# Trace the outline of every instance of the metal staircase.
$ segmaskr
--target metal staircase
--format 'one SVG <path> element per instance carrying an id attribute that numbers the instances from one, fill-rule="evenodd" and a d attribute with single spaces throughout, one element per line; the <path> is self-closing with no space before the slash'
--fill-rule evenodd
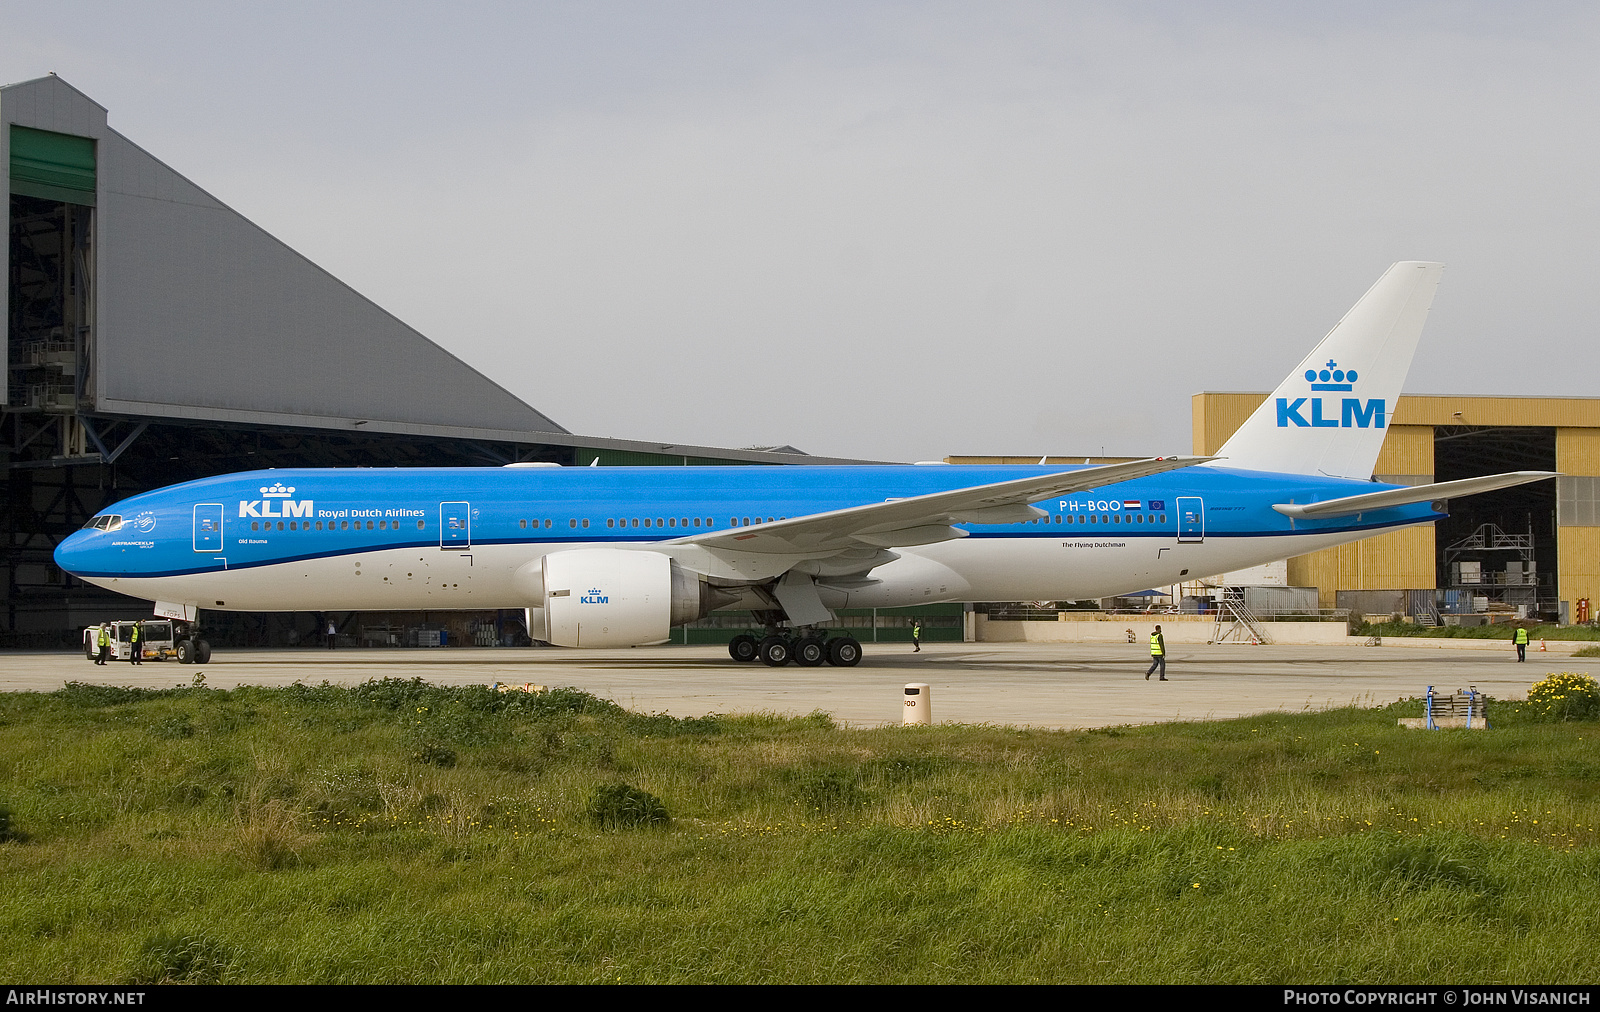
<path id="1" fill-rule="evenodd" d="M 1235 587 L 1223 588 L 1223 595 L 1219 601 L 1213 631 L 1208 643 L 1213 644 L 1232 641 L 1268 644 L 1271 640 L 1262 627 L 1261 621 L 1246 604 L 1243 589 Z"/>

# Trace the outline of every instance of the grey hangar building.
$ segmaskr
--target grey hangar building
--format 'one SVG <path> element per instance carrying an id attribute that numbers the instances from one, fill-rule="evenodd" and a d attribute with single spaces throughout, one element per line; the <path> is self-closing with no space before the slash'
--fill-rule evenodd
<path id="1" fill-rule="evenodd" d="M 6 383 L 0 391 L 0 466 L 6 478 L 0 505 L 6 542 L 0 556 L 0 648 L 74 647 L 84 624 L 148 615 L 150 604 L 81 583 L 54 567 L 54 545 L 106 506 L 138 492 L 211 475 L 271 467 L 368 466 L 495 466 L 536 460 L 567 465 L 861 463 L 804 454 L 790 447 L 734 449 L 584 436 L 564 428 L 242 216 L 108 125 L 106 109 L 55 75 L 0 87 L 0 185 L 9 197 L 0 312 L 6 320 Z M 206 613 L 202 621 L 218 643 L 262 645 L 292 642 L 330 617 Z M 514 613 L 473 619 L 479 642 L 505 642 Z"/>

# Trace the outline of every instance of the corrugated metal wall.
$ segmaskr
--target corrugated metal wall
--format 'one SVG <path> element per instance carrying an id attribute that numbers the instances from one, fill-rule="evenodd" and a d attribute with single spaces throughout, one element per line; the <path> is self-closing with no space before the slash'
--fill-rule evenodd
<path id="1" fill-rule="evenodd" d="M 95 402 L 101 411 L 168 417 L 301 426 L 350 427 L 357 422 L 390 423 L 394 431 L 423 431 L 430 427 L 565 433 L 558 425 L 231 209 L 106 125 L 106 110 L 54 76 L 0 89 L 0 123 L 93 140 L 97 157 Z M 0 131 L 0 166 L 10 175 L 9 129 Z M 505 362 L 506 370 L 534 368 L 533 355 L 526 362 Z"/>

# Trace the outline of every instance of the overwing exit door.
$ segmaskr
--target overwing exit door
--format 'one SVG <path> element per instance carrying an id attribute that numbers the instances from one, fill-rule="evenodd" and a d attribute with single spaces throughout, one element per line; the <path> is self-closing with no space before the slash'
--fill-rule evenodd
<path id="1" fill-rule="evenodd" d="M 1198 497 L 1178 497 L 1176 501 L 1178 520 L 1178 542 L 1201 543 L 1204 539 L 1204 513 L 1203 500 Z"/>
<path id="2" fill-rule="evenodd" d="M 440 504 L 440 547 L 444 550 L 466 550 L 471 548 L 470 513 L 470 502 L 447 502 Z"/>

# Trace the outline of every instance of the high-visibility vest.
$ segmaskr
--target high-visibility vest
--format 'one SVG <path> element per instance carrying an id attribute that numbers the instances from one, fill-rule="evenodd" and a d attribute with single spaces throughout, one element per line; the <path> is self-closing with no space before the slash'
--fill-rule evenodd
<path id="1" fill-rule="evenodd" d="M 130 639 L 130 643 L 138 643 L 140 636 L 140 626 L 136 625 L 131 628 Z"/>
<path id="2" fill-rule="evenodd" d="M 101 627 L 98 636 L 97 645 L 103 647 L 109 645 L 109 632 L 105 627 Z"/>
<path id="3" fill-rule="evenodd" d="M 1526 645 L 1530 642 L 1527 630 L 1523 628 L 1519 628 L 1516 632 L 1515 637 L 1515 641 L 1516 645 Z"/>
<path id="4" fill-rule="evenodd" d="M 1158 632 L 1150 635 L 1150 652 L 1152 656 L 1160 656 L 1164 654 L 1161 636 Z"/>

